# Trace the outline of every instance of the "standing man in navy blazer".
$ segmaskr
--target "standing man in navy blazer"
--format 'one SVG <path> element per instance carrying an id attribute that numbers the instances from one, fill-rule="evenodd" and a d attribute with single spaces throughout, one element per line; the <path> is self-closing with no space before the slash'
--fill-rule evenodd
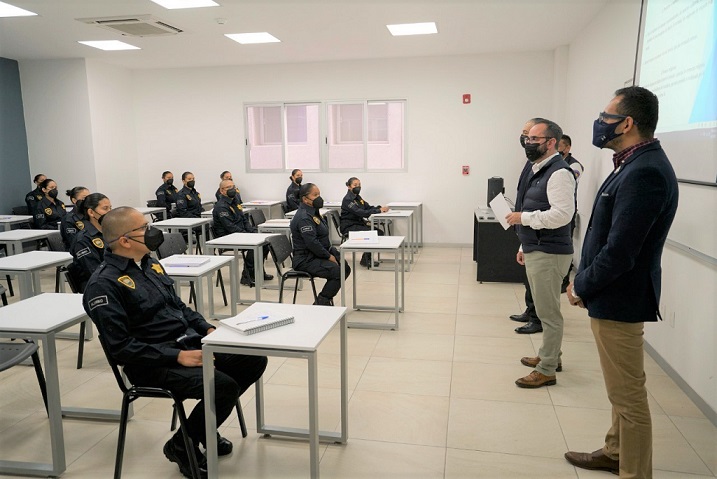
<path id="1" fill-rule="evenodd" d="M 615 96 L 595 122 L 593 129 L 593 145 L 614 150 L 614 169 L 598 191 L 583 245 L 581 262 L 573 284 L 568 287 L 568 298 L 572 304 L 587 308 L 598 350 L 608 396 L 612 406 L 612 425 L 605 438 L 605 446 L 592 453 L 566 452 L 565 457 L 570 463 L 578 467 L 619 473 L 620 478 L 652 479 L 652 430 L 645 383 L 643 340 L 644 321 L 657 321 L 661 286 L 661 255 L 678 204 L 678 184 L 672 167 L 654 134 L 658 119 L 658 99 L 652 92 L 640 87 L 626 87 L 615 92 Z"/>

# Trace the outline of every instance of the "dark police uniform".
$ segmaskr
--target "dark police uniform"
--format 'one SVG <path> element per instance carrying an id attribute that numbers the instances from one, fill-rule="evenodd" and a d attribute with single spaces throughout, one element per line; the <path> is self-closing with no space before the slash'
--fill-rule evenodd
<path id="1" fill-rule="evenodd" d="M 292 181 L 287 189 L 286 193 L 287 211 L 293 211 L 299 208 L 300 202 L 299 195 L 300 187 L 301 186 Z"/>
<path id="2" fill-rule="evenodd" d="M 69 268 L 77 281 L 79 288 L 79 292 L 83 292 L 87 282 L 93 273 L 100 265 L 104 259 L 105 245 L 101 232 L 95 228 L 93 224 L 88 221 L 83 230 L 77 233 L 74 243 L 71 246 L 69 251 L 73 257 L 73 262 Z"/>
<path id="3" fill-rule="evenodd" d="M 34 215 L 36 208 L 37 204 L 44 198 L 44 194 L 39 186 L 37 188 L 26 194 L 25 202 L 28 209 L 28 215 Z"/>
<path id="4" fill-rule="evenodd" d="M 290 223 L 290 228 L 293 245 L 293 268 L 298 271 L 308 272 L 313 276 L 327 279 L 326 283 L 318 298 L 317 304 L 331 304 L 331 301 L 340 289 L 341 283 L 341 269 L 340 264 L 331 262 L 329 258 L 333 256 L 339 261 L 340 255 L 337 249 L 331 245 L 327 220 L 319 215 L 314 208 L 302 203 Z M 350 274 L 350 267 L 346 263 L 346 279 Z"/>
<path id="5" fill-rule="evenodd" d="M 201 350 L 201 339 L 212 326 L 198 313 L 188 308 L 176 294 L 173 286 L 174 281 L 166 275 L 162 266 L 148 255 L 143 258 L 140 267 L 131 259 L 116 255 L 108 251 L 103 262 L 90 278 L 83 297 L 83 307 L 97 327 L 111 357 L 125 366 L 124 370 L 134 385 L 166 388 L 181 398 L 204 399 L 202 367 L 184 367 L 176 361 L 181 350 Z M 236 405 L 237 398 L 264 373 L 267 357 L 217 354 L 215 358 L 217 427 L 223 423 Z M 192 439 L 206 445 L 205 434 L 204 405 L 202 400 L 196 405 L 188 419 L 187 432 Z"/>
<path id="6" fill-rule="evenodd" d="M 66 251 L 69 251 L 78 233 L 79 233 L 85 228 L 86 224 L 84 218 L 77 210 L 77 206 L 75 206 L 72 212 L 68 213 L 62 218 L 60 226 L 60 232 Z"/>
<path id="7" fill-rule="evenodd" d="M 55 199 L 54 205 L 48 198 L 43 197 L 43 199 L 37 203 L 34 215 L 34 223 L 35 229 L 56 230 L 58 229 L 57 222 L 61 221 L 66 214 L 65 205 L 61 200 Z"/>
<path id="8" fill-rule="evenodd" d="M 347 234 L 351 231 L 366 231 L 371 229 L 367 223 L 370 216 L 381 212 L 380 206 L 372 206 L 365 201 L 360 195 L 356 195 L 352 191 L 348 191 L 342 201 L 340 220 L 340 229 L 342 234 Z M 371 257 L 371 253 L 363 253 L 361 260 L 361 265 L 366 266 L 370 265 Z M 385 234 L 382 229 L 376 228 L 377 234 L 381 236 Z"/>
<path id="9" fill-rule="evenodd" d="M 238 204 L 242 204 L 243 202 L 240 193 L 239 189 L 237 187 L 236 191 L 237 191 L 235 198 Z M 215 196 L 218 202 L 223 196 L 220 192 L 219 187 L 215 193 Z M 236 184 L 235 187 L 236 189 Z"/>
<path id="10" fill-rule="evenodd" d="M 171 218 L 171 214 L 172 204 L 176 204 L 177 197 L 178 193 L 178 189 L 173 185 L 168 185 L 164 183 L 159 187 L 158 187 L 155 193 L 157 200 L 157 207 L 166 207 L 166 213 L 165 217 L 168 219 Z"/>
<path id="11" fill-rule="evenodd" d="M 257 233 L 257 228 L 251 225 L 250 221 L 244 213 L 241 205 L 236 198 L 230 198 L 221 194 L 218 202 L 214 205 L 213 212 L 214 228 L 217 235 L 219 237 L 234 233 Z M 254 277 L 254 254 L 252 250 L 246 252 L 246 267 L 252 281 Z M 268 254 L 269 249 L 268 245 L 265 245 L 263 251 L 265 260 Z"/>
<path id="12" fill-rule="evenodd" d="M 177 211 L 177 216 L 181 218 L 200 218 L 203 211 L 201 196 L 194 188 L 189 188 L 185 186 L 177 194 L 177 199 L 176 203 Z"/>

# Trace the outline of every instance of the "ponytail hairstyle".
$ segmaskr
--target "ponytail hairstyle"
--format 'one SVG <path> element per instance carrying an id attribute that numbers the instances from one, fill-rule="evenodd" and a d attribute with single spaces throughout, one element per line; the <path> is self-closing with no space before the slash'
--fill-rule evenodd
<path id="1" fill-rule="evenodd" d="M 350 187 L 352 182 L 355 180 L 359 180 L 358 179 L 357 177 L 350 177 L 346 183 L 345 183 L 347 187 Z"/>
<path id="2" fill-rule="evenodd" d="M 299 192 L 299 198 L 302 199 L 308 195 L 315 186 L 315 184 L 311 183 L 307 183 L 302 185 L 301 186 Z"/>
<path id="3" fill-rule="evenodd" d="M 89 220 L 88 209 L 96 210 L 100 202 L 104 199 L 108 199 L 108 197 L 101 193 L 93 193 L 85 197 L 83 201 L 82 208 L 82 215 Z"/>
<path id="4" fill-rule="evenodd" d="M 71 199 L 75 199 L 76 201 L 77 196 L 83 191 L 88 191 L 88 188 L 87 188 L 83 186 L 77 186 L 71 189 L 67 190 L 66 191 L 66 195 Z"/>

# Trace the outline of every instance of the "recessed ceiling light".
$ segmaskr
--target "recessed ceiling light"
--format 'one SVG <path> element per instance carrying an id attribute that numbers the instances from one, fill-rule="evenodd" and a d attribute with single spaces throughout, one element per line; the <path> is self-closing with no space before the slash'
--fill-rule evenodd
<path id="1" fill-rule="evenodd" d="M 114 40 L 107 41 L 79 41 L 79 43 L 95 48 L 107 51 L 128 50 L 136 50 L 141 48 L 120 41 Z"/>
<path id="2" fill-rule="evenodd" d="M 197 8 L 204 7 L 209 7 L 220 6 L 212 0 L 150 0 L 164 8 L 171 9 Z"/>
<path id="3" fill-rule="evenodd" d="M 390 32 L 394 36 L 416 35 L 431 34 L 437 34 L 437 27 L 435 22 L 426 22 L 424 23 L 418 23 L 400 24 L 386 25 Z"/>
<path id="4" fill-rule="evenodd" d="M 30 16 L 34 16 L 38 14 L 3 2 L 0 2 L 0 17 L 7 17 Z"/>
<path id="5" fill-rule="evenodd" d="M 267 32 L 258 32 L 254 33 L 248 33 L 228 34 L 224 34 L 229 38 L 241 44 L 250 44 L 269 43 L 273 43 L 280 42 L 280 40 Z"/>

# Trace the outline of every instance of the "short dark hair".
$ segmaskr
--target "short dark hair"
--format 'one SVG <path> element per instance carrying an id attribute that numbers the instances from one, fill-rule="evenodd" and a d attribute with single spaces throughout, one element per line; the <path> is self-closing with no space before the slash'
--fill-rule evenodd
<path id="1" fill-rule="evenodd" d="M 42 174 L 38 174 L 34 176 L 33 182 L 37 184 L 38 180 L 42 177 L 47 175 Z"/>
<path id="2" fill-rule="evenodd" d="M 228 173 L 230 173 L 230 171 L 227 170 L 223 171 L 220 175 L 220 179 L 224 179 L 224 176 Z"/>
<path id="3" fill-rule="evenodd" d="M 571 138 L 569 135 L 565 134 L 563 134 L 561 139 L 569 146 L 572 146 Z"/>
<path id="4" fill-rule="evenodd" d="M 100 203 L 103 199 L 107 199 L 107 196 L 101 193 L 91 193 L 85 198 L 82 204 L 82 214 L 85 218 L 89 218 L 87 214 L 87 210 L 90 209 L 96 210 Z"/>
<path id="5" fill-rule="evenodd" d="M 615 97 L 621 97 L 616 107 L 618 113 L 622 115 L 630 116 L 634 121 L 642 138 L 649 139 L 653 137 L 658 122 L 659 112 L 659 101 L 656 95 L 645 88 L 637 86 L 631 86 L 615 90 Z"/>
<path id="6" fill-rule="evenodd" d="M 88 190 L 89 189 L 83 186 L 77 186 L 71 189 L 67 190 L 66 191 L 66 195 L 72 199 L 75 199 L 79 193 L 83 191 Z"/>
<path id="7" fill-rule="evenodd" d="M 188 171 L 185 171 L 182 175 L 182 180 L 184 181 L 188 175 L 192 175 L 194 174 Z"/>
<path id="8" fill-rule="evenodd" d="M 354 180 L 360 180 L 356 177 L 352 177 L 348 179 L 346 183 L 345 183 L 348 188 Z"/>
<path id="9" fill-rule="evenodd" d="M 544 118 L 540 117 L 530 118 L 529 122 L 536 123 L 534 124 L 541 123 L 547 121 L 549 121 Z"/>
<path id="10" fill-rule="evenodd" d="M 49 178 L 46 178 L 44 181 L 40 182 L 38 186 L 42 189 L 47 188 L 50 182 L 54 182 L 54 180 Z"/>
<path id="11" fill-rule="evenodd" d="M 303 170 L 296 168 L 298 169 L 293 169 L 291 173 L 291 175 L 292 177 L 296 175 L 297 171 L 298 172 Z"/>
<path id="12" fill-rule="evenodd" d="M 536 122 L 535 125 L 542 124 L 546 125 L 546 136 L 550 138 L 556 138 L 556 145 L 560 141 L 563 136 L 562 129 L 554 122 L 546 119 L 542 119 Z"/>
<path id="13" fill-rule="evenodd" d="M 171 174 L 171 171 L 165 171 L 162 173 L 162 177 L 163 179 L 169 174 Z"/>
<path id="14" fill-rule="evenodd" d="M 301 186 L 299 192 L 299 197 L 302 198 L 308 196 L 308 195 L 316 185 L 313 183 L 306 183 Z"/>

